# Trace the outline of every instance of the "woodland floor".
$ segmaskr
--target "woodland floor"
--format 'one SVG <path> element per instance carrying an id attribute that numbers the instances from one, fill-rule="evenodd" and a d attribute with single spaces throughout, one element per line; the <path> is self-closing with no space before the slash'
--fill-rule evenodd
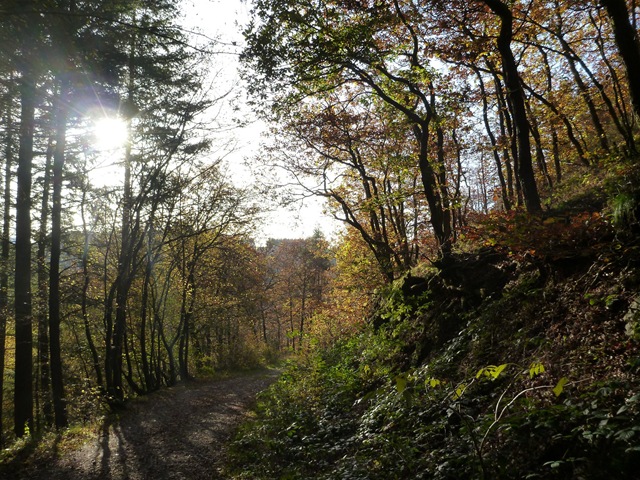
<path id="1" fill-rule="evenodd" d="M 108 417 L 90 440 L 72 451 L 53 455 L 50 461 L 16 465 L 10 471 L 0 470 L 0 479 L 61 480 L 92 480 L 96 479 L 123 480 L 197 480 L 202 479 L 213 480 L 226 478 L 222 472 L 227 444 L 239 424 L 246 415 L 257 394 L 278 378 L 277 370 L 264 370 L 218 381 L 196 381 L 163 390 L 130 403 L 121 415 Z"/>

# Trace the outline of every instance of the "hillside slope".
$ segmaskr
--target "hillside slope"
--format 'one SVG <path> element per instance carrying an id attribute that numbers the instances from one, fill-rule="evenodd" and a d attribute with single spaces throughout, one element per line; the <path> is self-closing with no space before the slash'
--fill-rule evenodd
<path id="1" fill-rule="evenodd" d="M 235 478 L 330 479 L 562 479 L 639 478 L 640 446 L 640 240 L 633 225 L 619 232 L 599 213 L 574 211 L 532 219 L 498 219 L 474 239 L 474 246 L 433 267 L 423 266 L 381 292 L 370 320 L 358 335 L 341 341 L 328 350 L 314 350 L 292 366 L 260 401 L 256 419 L 241 431 L 235 445 Z"/>

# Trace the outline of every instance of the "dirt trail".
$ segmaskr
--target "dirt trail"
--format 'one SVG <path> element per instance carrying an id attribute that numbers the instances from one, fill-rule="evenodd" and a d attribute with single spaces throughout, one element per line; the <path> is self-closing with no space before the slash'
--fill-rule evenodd
<path id="1" fill-rule="evenodd" d="M 117 419 L 107 421 L 97 436 L 78 450 L 65 455 L 52 464 L 23 470 L 10 477 L 17 479 L 92 480 L 97 479 L 112 480 L 174 480 L 225 479 L 220 469 L 225 455 L 226 445 L 257 393 L 264 389 L 277 378 L 278 371 L 265 371 L 258 373 L 219 381 L 192 383 L 160 391 L 134 403 Z"/>

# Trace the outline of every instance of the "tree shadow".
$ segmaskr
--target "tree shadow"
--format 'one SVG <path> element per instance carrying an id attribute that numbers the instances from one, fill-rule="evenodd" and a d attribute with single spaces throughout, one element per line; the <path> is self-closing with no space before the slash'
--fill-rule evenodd
<path id="1" fill-rule="evenodd" d="M 38 441 L 24 446 L 22 452 L 10 461 L 0 465 L 0 479 L 23 480 L 115 480 L 144 479 L 165 480 L 178 478 L 189 479 L 223 479 L 222 469 L 226 446 L 243 412 L 257 391 L 267 386 L 276 376 L 272 373 L 265 376 L 258 387 L 255 379 L 248 385 L 244 378 L 190 384 L 160 392 L 130 403 L 120 413 L 107 416 L 99 426 L 96 436 L 83 446 L 70 452 L 68 447 L 61 444 L 62 436 L 58 435 L 47 451 L 32 458 Z"/>

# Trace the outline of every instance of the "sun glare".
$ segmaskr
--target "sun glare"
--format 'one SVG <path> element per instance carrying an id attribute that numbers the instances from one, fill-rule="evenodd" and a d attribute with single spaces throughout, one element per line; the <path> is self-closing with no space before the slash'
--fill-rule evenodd
<path id="1" fill-rule="evenodd" d="M 118 118 L 108 117 L 104 117 L 94 121 L 94 148 L 99 151 L 109 151 L 121 148 L 125 145 L 128 136 L 127 123 Z"/>

